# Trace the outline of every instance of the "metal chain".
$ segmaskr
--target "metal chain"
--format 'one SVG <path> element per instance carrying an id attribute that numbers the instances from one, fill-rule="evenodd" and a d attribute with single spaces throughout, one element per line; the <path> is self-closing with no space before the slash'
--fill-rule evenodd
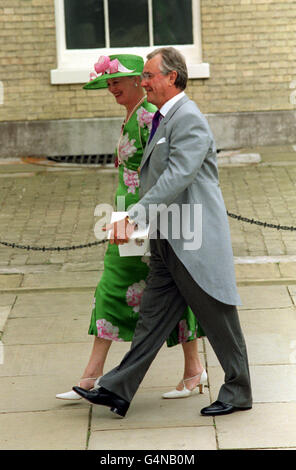
<path id="1" fill-rule="evenodd" d="M 234 214 L 227 211 L 228 216 L 241 221 L 244 222 L 257 225 L 262 226 L 265 228 L 273 228 L 279 230 L 285 230 L 296 231 L 296 227 L 290 226 L 285 226 L 267 223 L 268 222 L 262 222 L 257 220 L 251 219 Z"/>
<path id="2" fill-rule="evenodd" d="M 94 242 L 91 243 L 71 246 L 67 247 L 42 247 L 26 245 L 20 245 L 15 243 L 0 241 L 0 244 L 7 247 L 36 251 L 66 251 L 85 248 L 88 248 L 102 244 L 107 242 L 109 240 L 102 240 Z M 240 215 L 234 214 L 227 211 L 227 215 L 230 217 L 240 221 L 256 225 L 261 226 L 265 228 L 271 228 L 279 230 L 283 230 L 296 231 L 296 227 L 290 226 L 286 226 L 278 225 L 247 218 Z"/>
<path id="3" fill-rule="evenodd" d="M 22 249 L 26 250 L 41 251 L 45 252 L 46 251 L 66 251 L 78 249 L 87 248 L 102 244 L 107 242 L 109 240 L 102 240 L 100 241 L 94 242 L 82 245 L 71 246 L 67 247 L 41 247 L 26 245 L 21 245 L 14 243 L 0 241 L 0 244 L 8 247 Z"/>

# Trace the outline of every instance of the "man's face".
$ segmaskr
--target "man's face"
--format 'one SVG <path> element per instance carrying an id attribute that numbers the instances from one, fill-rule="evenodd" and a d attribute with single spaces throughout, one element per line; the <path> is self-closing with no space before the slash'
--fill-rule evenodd
<path id="1" fill-rule="evenodd" d="M 163 105 L 166 102 L 170 99 L 171 83 L 170 74 L 164 75 L 160 72 L 161 56 L 162 55 L 158 54 L 146 62 L 143 72 L 143 77 L 141 82 L 141 86 L 145 89 L 147 96 L 147 101 L 155 105 L 160 109 Z"/>

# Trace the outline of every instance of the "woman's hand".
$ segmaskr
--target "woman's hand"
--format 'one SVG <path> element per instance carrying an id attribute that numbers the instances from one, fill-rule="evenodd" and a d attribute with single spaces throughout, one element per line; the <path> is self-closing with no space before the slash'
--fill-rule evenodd
<path id="1" fill-rule="evenodd" d="M 127 217 L 125 218 L 120 220 L 116 222 L 111 224 L 108 224 L 101 230 L 106 231 L 111 231 L 110 234 L 110 244 L 113 244 L 120 245 L 128 243 L 131 236 L 135 229 L 135 225 L 133 225 L 128 222 L 128 218 Z"/>

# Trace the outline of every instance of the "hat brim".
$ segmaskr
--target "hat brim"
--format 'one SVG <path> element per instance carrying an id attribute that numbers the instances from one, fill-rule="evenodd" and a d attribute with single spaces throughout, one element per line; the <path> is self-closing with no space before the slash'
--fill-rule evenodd
<path id="1" fill-rule="evenodd" d="M 131 76 L 139 76 L 142 74 L 139 72 L 132 72 L 128 73 L 122 72 L 116 72 L 118 73 L 110 74 L 105 74 L 98 77 L 90 81 L 83 86 L 83 89 L 98 89 L 107 88 L 108 86 L 107 80 L 114 78 L 120 77 Z"/>

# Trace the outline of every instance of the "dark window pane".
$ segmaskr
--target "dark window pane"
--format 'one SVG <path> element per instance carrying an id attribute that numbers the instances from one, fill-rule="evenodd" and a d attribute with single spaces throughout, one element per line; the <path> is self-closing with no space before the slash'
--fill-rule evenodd
<path id="1" fill-rule="evenodd" d="M 172 45 L 191 44 L 193 43 L 192 20 L 192 0 L 153 0 L 153 18 L 154 40 L 154 45 Z"/>
<path id="2" fill-rule="evenodd" d="M 109 17 L 110 39 L 110 47 L 126 47 L 149 46 L 148 12 L 148 0 L 109 0 Z"/>
<path id="3" fill-rule="evenodd" d="M 103 0 L 64 0 L 66 32 L 66 43 L 67 49 L 105 48 L 104 8 Z"/>

